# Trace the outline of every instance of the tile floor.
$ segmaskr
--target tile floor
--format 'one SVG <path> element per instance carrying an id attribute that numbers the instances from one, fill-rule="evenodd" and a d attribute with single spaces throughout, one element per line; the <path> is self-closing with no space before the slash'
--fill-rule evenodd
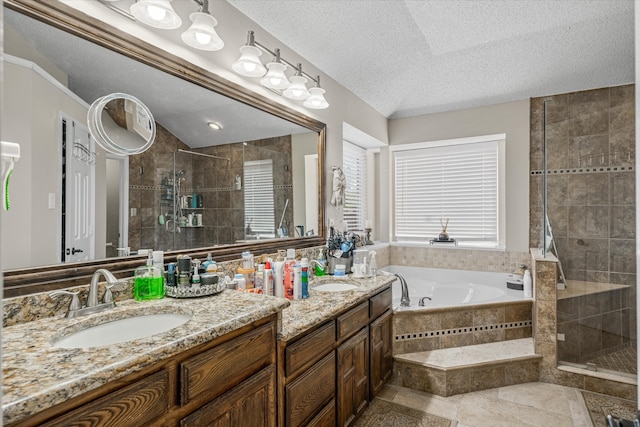
<path id="1" fill-rule="evenodd" d="M 627 347 L 605 355 L 603 355 L 588 361 L 588 362 L 595 363 L 600 368 L 633 374 L 637 374 L 637 353 L 635 347 Z"/>
<path id="2" fill-rule="evenodd" d="M 535 382 L 486 390 L 447 397 L 443 397 L 388 384 L 377 397 L 382 399 L 452 420 L 451 427 L 519 427 L 523 426 L 544 427 L 592 427 L 593 425 L 579 389 L 550 384 Z"/>

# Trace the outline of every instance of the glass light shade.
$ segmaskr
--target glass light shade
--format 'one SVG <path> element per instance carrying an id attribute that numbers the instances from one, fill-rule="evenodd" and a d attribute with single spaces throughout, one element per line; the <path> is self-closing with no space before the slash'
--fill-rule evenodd
<path id="1" fill-rule="evenodd" d="M 283 95 L 288 98 L 296 100 L 306 100 L 310 95 L 310 93 L 306 86 L 307 78 L 299 75 L 295 75 L 290 78 L 291 83 L 288 88 L 284 90 Z"/>
<path id="2" fill-rule="evenodd" d="M 171 6 L 171 0 L 138 0 L 130 6 L 130 11 L 138 21 L 155 28 L 164 29 L 175 29 L 180 27 L 182 23 L 181 19 Z"/>
<path id="3" fill-rule="evenodd" d="M 238 74 L 249 77 L 259 77 L 265 75 L 266 69 L 259 59 L 259 57 L 262 53 L 258 47 L 248 45 L 240 46 L 241 57 L 233 63 L 232 68 Z"/>
<path id="4" fill-rule="evenodd" d="M 276 89 L 284 89 L 289 87 L 290 83 L 287 77 L 284 72 L 286 68 L 286 65 L 280 62 L 272 62 L 266 65 L 267 71 L 266 75 L 261 79 L 261 84 L 267 88 Z"/>
<path id="5" fill-rule="evenodd" d="M 210 51 L 216 51 L 221 49 L 224 47 L 224 43 L 215 30 L 215 26 L 217 25 L 217 21 L 214 17 L 207 13 L 201 12 L 195 12 L 190 14 L 190 19 L 193 23 L 181 36 L 183 42 L 190 46 L 201 50 Z"/>
<path id="6" fill-rule="evenodd" d="M 323 95 L 326 91 L 320 87 L 313 87 L 309 89 L 310 95 L 304 102 L 303 105 L 308 108 L 317 109 L 325 109 L 329 107 L 329 105 Z"/>

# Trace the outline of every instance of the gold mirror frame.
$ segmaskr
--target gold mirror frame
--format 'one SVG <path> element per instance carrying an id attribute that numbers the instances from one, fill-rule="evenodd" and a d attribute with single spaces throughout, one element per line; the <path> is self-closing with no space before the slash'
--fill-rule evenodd
<path id="1" fill-rule="evenodd" d="M 188 254 L 193 257 L 205 257 L 209 252 L 217 262 L 238 259 L 243 251 L 250 250 L 256 254 L 272 253 L 285 248 L 304 248 L 325 245 L 324 216 L 324 169 L 326 125 L 297 111 L 276 103 L 265 97 L 219 77 L 183 59 L 164 51 L 57 1 L 15 0 L 4 0 L 4 6 L 75 35 L 180 78 L 306 128 L 319 134 L 318 141 L 318 199 L 319 206 L 318 219 L 321 230 L 320 235 L 307 237 L 269 240 L 258 243 L 229 245 L 169 252 L 165 254 L 165 262 L 175 262 L 177 254 Z M 119 277 L 131 277 L 135 268 L 144 263 L 145 256 L 135 257 L 113 258 L 91 261 L 43 266 L 3 271 L 4 297 L 23 295 L 78 285 L 86 285 L 97 268 L 106 268 Z"/>

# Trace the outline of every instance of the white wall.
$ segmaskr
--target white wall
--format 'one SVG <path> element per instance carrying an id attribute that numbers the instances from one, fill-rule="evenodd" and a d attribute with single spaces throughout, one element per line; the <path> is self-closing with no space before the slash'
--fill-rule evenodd
<path id="1" fill-rule="evenodd" d="M 59 114 L 60 110 L 80 123 L 86 123 L 87 108 L 31 68 L 4 62 L 3 67 L 2 102 L 2 139 L 21 144 L 21 157 L 15 166 L 10 183 L 11 209 L 2 215 L 2 242 L 1 251 L 4 269 L 53 264 L 58 263 L 59 257 L 58 243 L 60 238 L 60 183 Z M 104 155 L 100 152 L 96 166 L 96 242 L 104 242 L 105 201 L 104 176 L 105 172 Z M 48 209 L 48 193 L 55 193 L 57 197 L 55 209 Z M 104 257 L 104 247 L 96 247 L 96 257 Z"/>
<path id="2" fill-rule="evenodd" d="M 520 101 L 408 118 L 389 120 L 389 140 L 391 145 L 451 139 L 505 133 L 506 139 L 506 245 L 507 251 L 528 252 L 528 244 L 529 227 L 529 100 Z M 388 198 L 388 191 L 381 189 L 382 198 Z M 386 161 L 386 156 L 382 156 L 382 164 Z"/>
<path id="3" fill-rule="evenodd" d="M 318 154 L 317 139 L 317 134 L 311 133 L 296 134 L 292 135 L 292 171 L 293 193 L 293 200 L 297 201 L 294 205 L 294 222 L 293 226 L 300 225 L 305 225 L 305 232 L 308 231 L 309 226 L 306 222 L 305 185 L 305 155 L 314 154 Z M 313 230 L 317 233 L 319 230 Z"/>

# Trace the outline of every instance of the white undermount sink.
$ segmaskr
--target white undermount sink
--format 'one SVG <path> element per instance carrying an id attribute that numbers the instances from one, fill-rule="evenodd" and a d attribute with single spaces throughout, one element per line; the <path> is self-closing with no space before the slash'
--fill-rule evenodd
<path id="1" fill-rule="evenodd" d="M 168 331 L 185 323 L 191 319 L 191 315 L 171 313 L 159 314 L 139 315 L 122 319 L 111 321 L 86 328 L 57 340 L 53 342 L 53 346 L 59 348 L 84 348 L 104 346 L 114 344 L 130 341 L 147 337 Z"/>
<path id="2" fill-rule="evenodd" d="M 351 284 L 336 282 L 335 283 L 331 282 L 332 283 L 325 283 L 314 287 L 311 289 L 323 292 L 336 292 L 347 291 L 352 290 L 357 288 L 358 286 Z"/>

